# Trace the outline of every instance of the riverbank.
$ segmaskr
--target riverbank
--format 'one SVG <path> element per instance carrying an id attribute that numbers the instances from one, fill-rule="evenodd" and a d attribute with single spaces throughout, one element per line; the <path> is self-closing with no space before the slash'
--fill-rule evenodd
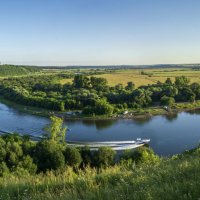
<path id="1" fill-rule="evenodd" d="M 157 106 L 145 108 L 130 110 L 132 109 L 126 110 L 129 111 L 125 114 L 114 114 L 110 116 L 106 115 L 102 115 L 98 116 L 98 115 L 94 116 L 76 115 L 67 115 L 66 112 L 62 112 L 54 111 L 42 108 L 35 107 L 22 105 L 11 101 L 6 99 L 2 97 L 0 97 L 0 102 L 9 106 L 21 112 L 33 115 L 45 117 L 49 117 L 53 114 L 64 118 L 65 119 L 70 119 L 77 120 L 81 119 L 92 120 L 98 120 L 119 119 L 146 119 L 150 118 L 154 116 L 163 115 L 173 115 L 182 112 L 191 111 L 195 110 L 200 109 L 200 100 L 197 101 L 193 103 L 186 102 L 182 103 L 177 103 L 172 106 L 169 110 L 164 109 L 162 106 Z"/>
<path id="2" fill-rule="evenodd" d="M 22 105 L 11 101 L 6 99 L 2 97 L 0 97 L 0 103 L 2 103 L 6 105 L 11 107 L 12 108 L 16 109 L 17 111 L 33 115 L 41 116 L 45 117 L 49 117 L 52 113 L 52 111 L 47 109 L 40 108 L 29 106 Z"/>

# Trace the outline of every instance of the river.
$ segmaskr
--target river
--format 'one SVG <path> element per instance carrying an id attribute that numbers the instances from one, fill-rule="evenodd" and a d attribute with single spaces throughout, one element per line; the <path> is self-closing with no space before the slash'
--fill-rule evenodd
<path id="1" fill-rule="evenodd" d="M 134 140 L 139 137 L 142 138 L 150 138 L 151 140 L 150 145 L 157 154 L 165 156 L 183 152 L 183 151 L 198 146 L 200 139 L 200 114 L 199 110 L 194 112 L 183 112 L 176 115 L 168 116 L 156 116 L 146 120 L 119 119 L 117 120 L 69 120 L 65 121 L 65 125 L 71 130 L 67 132 L 67 139 L 75 141 L 111 141 Z M 40 135 L 44 133 L 43 129 L 49 122 L 48 118 L 28 114 L 20 112 L 15 109 L 11 108 L 4 104 L 0 103 L 0 130 L 11 132 L 16 132 L 24 134 Z"/>

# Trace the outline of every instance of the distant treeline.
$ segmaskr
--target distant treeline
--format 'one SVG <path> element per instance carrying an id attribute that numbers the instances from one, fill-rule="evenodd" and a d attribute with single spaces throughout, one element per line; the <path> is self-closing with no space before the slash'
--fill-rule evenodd
<path id="1" fill-rule="evenodd" d="M 43 66 L 40 68 L 45 69 L 154 69 L 171 68 L 189 68 L 196 69 L 196 68 L 200 69 L 200 64 L 159 64 L 155 65 L 112 65 L 92 66 L 93 65 L 85 66 L 51 66 Z"/>
<path id="2" fill-rule="evenodd" d="M 25 66 L 9 65 L 0 65 L 0 76 L 4 77 L 7 76 L 12 76 L 23 75 L 31 73 L 40 71 L 40 68 L 36 67 L 29 66 Z"/>
<path id="3" fill-rule="evenodd" d="M 56 69 L 58 70 L 75 69 L 79 70 L 84 69 L 89 69 L 98 70 L 105 69 L 109 70 L 130 69 L 154 69 L 173 68 L 189 68 L 195 70 L 199 70 L 200 68 L 200 64 L 167 64 L 147 65 L 104 65 L 98 66 L 94 65 L 78 66 L 33 66 L 13 65 L 9 65 L 5 64 L 7 65 L 0 65 L 0 76 L 16 75 L 27 74 L 31 72 L 35 72 L 39 71 L 43 69 L 47 69 L 51 70 Z"/>

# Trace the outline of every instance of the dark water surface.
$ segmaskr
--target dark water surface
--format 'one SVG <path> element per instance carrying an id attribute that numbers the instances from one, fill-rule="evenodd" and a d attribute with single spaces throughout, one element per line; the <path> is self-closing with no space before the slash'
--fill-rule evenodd
<path id="1" fill-rule="evenodd" d="M 144 138 L 151 138 L 150 146 L 154 149 L 154 151 L 160 155 L 169 155 L 183 152 L 183 151 L 197 146 L 200 140 L 200 111 L 196 111 L 192 113 L 183 112 L 169 117 L 163 116 L 157 116 L 147 120 L 134 120 L 130 119 L 108 120 L 69 120 L 64 123 L 72 130 L 67 132 L 67 140 L 86 141 L 93 141 L 134 140 L 139 137 Z M 49 123 L 49 119 L 19 112 L 12 108 L 10 108 L 4 104 L 0 103 L 0 130 L 13 132 L 14 131 L 25 134 L 40 135 L 44 132 L 42 128 Z"/>

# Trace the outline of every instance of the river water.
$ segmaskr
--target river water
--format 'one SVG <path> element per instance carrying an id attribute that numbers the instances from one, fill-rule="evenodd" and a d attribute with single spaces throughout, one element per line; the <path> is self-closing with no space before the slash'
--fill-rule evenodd
<path id="1" fill-rule="evenodd" d="M 150 145 L 157 154 L 165 156 L 183 152 L 183 151 L 198 146 L 200 139 L 200 112 L 198 111 L 188 113 L 183 112 L 176 115 L 168 116 L 156 116 L 146 120 L 119 119 L 117 120 L 69 120 L 65 121 L 65 125 L 71 130 L 67 132 L 67 139 L 75 141 L 113 141 L 134 140 L 139 137 L 142 138 L 150 138 L 151 140 Z M 40 135 L 44 133 L 43 129 L 49 122 L 48 118 L 36 116 L 20 112 L 4 104 L 0 103 L 0 130 L 11 132 L 16 132 L 24 134 Z"/>

